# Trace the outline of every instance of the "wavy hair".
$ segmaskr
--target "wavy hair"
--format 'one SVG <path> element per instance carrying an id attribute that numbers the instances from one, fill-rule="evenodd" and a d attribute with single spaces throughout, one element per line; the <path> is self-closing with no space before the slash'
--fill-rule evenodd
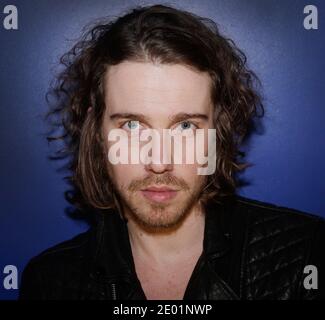
<path id="1" fill-rule="evenodd" d="M 155 5 L 146 7 L 136 7 L 119 18 L 97 22 L 85 31 L 73 48 L 62 56 L 60 60 L 63 70 L 58 74 L 49 90 L 47 97 L 50 107 L 47 117 L 50 121 L 52 130 L 46 138 L 50 141 L 60 141 L 64 143 L 53 158 L 68 158 L 67 168 L 70 174 L 66 177 L 71 188 L 65 192 L 66 198 L 78 212 L 84 212 L 91 208 L 118 208 L 118 200 L 108 174 L 103 140 L 99 134 L 105 109 L 103 83 L 104 76 L 109 66 L 118 64 L 126 60 L 135 61 L 152 61 L 167 64 L 183 64 L 204 72 L 208 72 L 212 80 L 211 96 L 214 106 L 214 123 L 217 135 L 217 160 L 215 174 L 208 177 L 208 182 L 202 193 L 204 200 L 234 194 L 238 185 L 237 172 L 244 170 L 249 164 L 238 160 L 246 155 L 240 149 L 241 143 L 250 133 L 253 127 L 253 119 L 265 115 L 261 97 L 255 88 L 255 84 L 260 84 L 259 78 L 247 67 L 247 59 L 244 53 L 238 49 L 232 40 L 222 36 L 216 23 L 209 19 L 168 6 Z M 87 111 L 92 105 L 92 112 Z"/>

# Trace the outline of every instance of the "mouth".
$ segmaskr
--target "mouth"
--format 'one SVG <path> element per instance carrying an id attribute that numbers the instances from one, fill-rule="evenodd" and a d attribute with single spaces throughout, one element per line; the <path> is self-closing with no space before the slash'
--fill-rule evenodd
<path id="1" fill-rule="evenodd" d="M 157 202 L 165 202 L 174 198 L 177 194 L 179 190 L 173 189 L 169 187 L 163 186 L 152 186 L 141 190 L 142 195 L 146 198 L 152 201 Z"/>

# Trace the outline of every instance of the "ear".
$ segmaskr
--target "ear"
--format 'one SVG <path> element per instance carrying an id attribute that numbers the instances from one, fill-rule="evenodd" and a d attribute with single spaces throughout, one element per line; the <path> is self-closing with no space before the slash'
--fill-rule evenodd
<path id="1" fill-rule="evenodd" d="M 91 112 L 93 108 L 91 106 L 87 109 L 87 113 L 90 113 Z"/>

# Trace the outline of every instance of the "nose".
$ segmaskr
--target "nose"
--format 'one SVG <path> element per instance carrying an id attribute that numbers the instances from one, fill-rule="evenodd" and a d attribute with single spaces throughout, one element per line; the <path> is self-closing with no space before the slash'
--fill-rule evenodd
<path id="1" fill-rule="evenodd" d="M 161 174 L 166 172 L 168 171 L 172 171 L 172 164 L 165 164 L 161 163 L 159 164 L 155 163 L 151 163 L 146 165 L 146 171 L 157 174 Z"/>
<path id="2" fill-rule="evenodd" d="M 145 166 L 146 171 L 157 174 L 161 174 L 173 170 L 173 167 L 171 153 L 171 145 L 170 141 L 167 137 L 167 132 L 160 130 L 153 130 L 154 132 L 151 142 L 152 149 L 149 155 L 149 160 Z"/>

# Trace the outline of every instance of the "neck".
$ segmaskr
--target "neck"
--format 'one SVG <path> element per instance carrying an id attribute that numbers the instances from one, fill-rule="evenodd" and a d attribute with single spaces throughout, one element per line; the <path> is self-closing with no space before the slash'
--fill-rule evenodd
<path id="1" fill-rule="evenodd" d="M 199 255 L 203 249 L 203 245 L 205 222 L 205 216 L 204 211 L 200 205 L 197 205 L 192 208 L 178 227 L 171 230 L 166 230 L 159 232 L 152 233 L 147 231 L 144 229 L 132 219 L 131 215 L 127 215 L 128 219 L 127 228 L 128 226 L 129 237 L 133 255 L 138 257 L 151 263 L 160 264 L 167 264 L 172 261 L 179 261 Z"/>

